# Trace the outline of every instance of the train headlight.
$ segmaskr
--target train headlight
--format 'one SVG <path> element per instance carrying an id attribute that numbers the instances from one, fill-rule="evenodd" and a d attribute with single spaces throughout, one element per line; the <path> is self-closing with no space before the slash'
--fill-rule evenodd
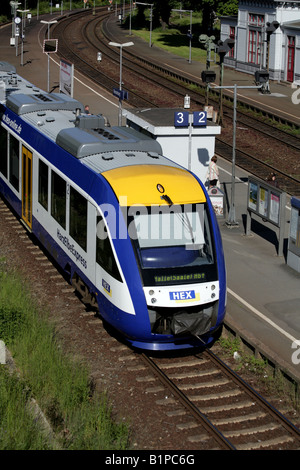
<path id="1" fill-rule="evenodd" d="M 150 296 L 154 295 L 154 290 L 150 290 L 149 293 Z"/>
<path id="2" fill-rule="evenodd" d="M 153 303 L 153 304 L 157 302 L 157 299 L 155 298 L 151 298 L 151 303 Z"/>
<path id="3" fill-rule="evenodd" d="M 212 284 L 211 286 L 211 290 L 214 291 L 216 289 L 216 285 Z M 216 294 L 213 292 L 212 291 L 211 297 L 212 299 L 215 298 Z"/>

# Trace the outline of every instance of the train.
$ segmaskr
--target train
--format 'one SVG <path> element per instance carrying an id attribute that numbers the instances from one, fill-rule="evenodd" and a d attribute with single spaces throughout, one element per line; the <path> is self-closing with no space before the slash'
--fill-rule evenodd
<path id="1" fill-rule="evenodd" d="M 66 279 L 77 289 L 83 300 L 97 306 L 101 318 L 120 339 L 137 350 L 154 351 L 169 351 L 211 346 L 220 334 L 226 311 L 226 270 L 221 237 L 216 216 L 204 185 L 195 174 L 162 155 L 161 145 L 154 139 L 128 126 L 111 126 L 102 114 L 85 114 L 83 104 L 64 93 L 47 93 L 18 75 L 13 67 L 6 63 L 0 63 L 0 192 L 28 230 L 35 237 L 66 275 Z"/>

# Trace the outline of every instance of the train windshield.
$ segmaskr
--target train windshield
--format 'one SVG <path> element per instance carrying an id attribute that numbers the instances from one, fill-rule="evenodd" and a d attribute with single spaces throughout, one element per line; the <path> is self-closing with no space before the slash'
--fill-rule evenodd
<path id="1" fill-rule="evenodd" d="M 143 281 L 145 285 L 153 285 L 170 283 L 175 284 L 196 282 L 204 282 L 216 277 L 215 257 L 213 241 L 206 204 L 190 204 L 188 205 L 154 206 L 150 207 L 128 207 L 128 228 L 129 234 L 135 246 L 142 272 Z"/>

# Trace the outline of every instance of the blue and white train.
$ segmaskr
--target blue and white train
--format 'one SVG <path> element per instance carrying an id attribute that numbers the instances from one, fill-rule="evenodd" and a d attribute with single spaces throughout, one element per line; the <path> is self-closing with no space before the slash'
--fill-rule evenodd
<path id="1" fill-rule="evenodd" d="M 221 237 L 213 208 L 203 185 L 195 175 L 163 156 L 160 145 L 153 139 L 128 127 L 110 127 L 102 115 L 86 115 L 80 102 L 63 94 L 44 92 L 22 78 L 7 63 L 0 63 L 0 125 L 0 192 L 18 214 L 22 221 L 69 276 L 83 296 L 97 303 L 101 317 L 116 330 L 134 347 L 146 350 L 169 350 L 211 345 L 221 329 L 226 309 L 226 275 Z"/>

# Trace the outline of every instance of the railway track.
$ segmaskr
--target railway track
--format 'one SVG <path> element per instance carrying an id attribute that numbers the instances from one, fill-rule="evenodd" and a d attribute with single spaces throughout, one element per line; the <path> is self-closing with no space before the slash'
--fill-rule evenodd
<path id="1" fill-rule="evenodd" d="M 248 153 L 241 150 L 236 150 L 236 164 L 241 168 L 242 168 L 250 173 L 261 177 L 267 173 L 275 171 L 277 176 L 276 177 L 277 181 L 280 181 L 280 187 L 285 189 L 288 194 L 296 195 L 300 195 L 300 180 L 289 175 L 288 175 L 277 166 L 262 161 L 258 158 Z M 226 142 L 220 139 L 216 139 L 215 149 L 217 154 L 230 161 L 232 156 L 232 146 Z"/>
<path id="2" fill-rule="evenodd" d="M 105 11 L 100 11 L 97 16 L 88 18 L 79 14 L 66 18 L 55 26 L 55 34 L 59 39 L 59 54 L 74 63 L 76 67 L 97 83 L 109 90 L 119 86 L 119 49 L 107 46 L 110 38 L 109 22 L 112 16 Z M 261 142 L 261 149 L 270 149 L 260 151 L 257 145 L 251 143 L 253 135 L 241 137 L 242 143 L 237 142 L 237 164 L 264 180 L 271 171 L 276 171 L 279 186 L 288 193 L 296 196 L 300 194 L 300 164 L 299 160 L 300 140 L 297 136 L 289 135 L 265 122 L 260 122 L 243 111 L 238 110 L 238 126 L 243 126 L 249 131 L 256 134 L 256 139 Z M 166 70 L 160 65 L 150 63 L 142 57 L 137 57 L 129 49 L 123 48 L 123 66 L 126 71 L 126 84 L 122 87 L 129 92 L 129 104 L 135 107 L 181 107 L 187 91 L 191 98 L 191 109 L 197 109 L 204 104 L 204 89 L 200 83 L 196 84 L 198 88 L 195 92 L 186 88 L 187 84 Z M 222 158 L 232 161 L 232 106 L 223 105 L 224 113 L 224 127 L 221 138 L 216 138 L 216 151 Z M 102 54 L 102 63 L 97 65 L 96 56 L 100 49 Z M 282 155 L 286 156 L 282 166 Z M 76 29 L 72 24 L 76 20 Z M 246 152 L 245 145 L 249 147 Z"/>
<path id="3" fill-rule="evenodd" d="M 87 23 L 86 14 L 84 17 L 79 13 L 63 20 L 58 23 L 55 28 L 55 34 L 59 39 L 59 55 L 75 64 L 76 69 L 107 90 L 112 91 L 114 87 L 119 88 L 119 55 L 107 45 L 107 42 L 100 41 L 98 35 L 99 25 L 108 15 L 107 10 L 104 11 L 100 10 L 99 15 L 95 18 L 90 18 Z M 130 86 L 130 89 L 123 85 L 123 89 L 130 92 L 130 104 L 136 107 L 153 106 L 153 101 L 140 93 L 135 91 L 134 86 Z M 136 72 L 129 71 L 126 76 L 132 84 L 136 81 Z M 103 59 L 100 65 L 96 59 L 98 51 L 101 51 Z M 126 58 L 126 53 L 124 53 L 124 68 L 129 66 Z M 149 80 L 146 79 L 145 88 L 149 86 Z M 153 83 L 151 88 L 153 91 Z"/>
<path id="4" fill-rule="evenodd" d="M 153 392 L 165 394 L 166 389 L 172 394 L 168 399 L 168 404 L 163 402 L 167 399 L 158 400 L 157 404 L 164 403 L 165 409 L 170 406 L 169 414 L 178 417 L 178 428 L 188 431 L 187 439 L 195 444 L 207 441 L 209 447 L 215 449 L 214 445 L 226 450 L 296 449 L 300 449 L 300 431 L 270 404 L 236 374 L 210 350 L 200 354 L 186 358 L 170 359 L 152 359 L 144 354 L 141 359 L 155 375 L 161 383 L 161 387 L 153 387 Z M 178 408 L 178 401 L 184 408 Z"/>

